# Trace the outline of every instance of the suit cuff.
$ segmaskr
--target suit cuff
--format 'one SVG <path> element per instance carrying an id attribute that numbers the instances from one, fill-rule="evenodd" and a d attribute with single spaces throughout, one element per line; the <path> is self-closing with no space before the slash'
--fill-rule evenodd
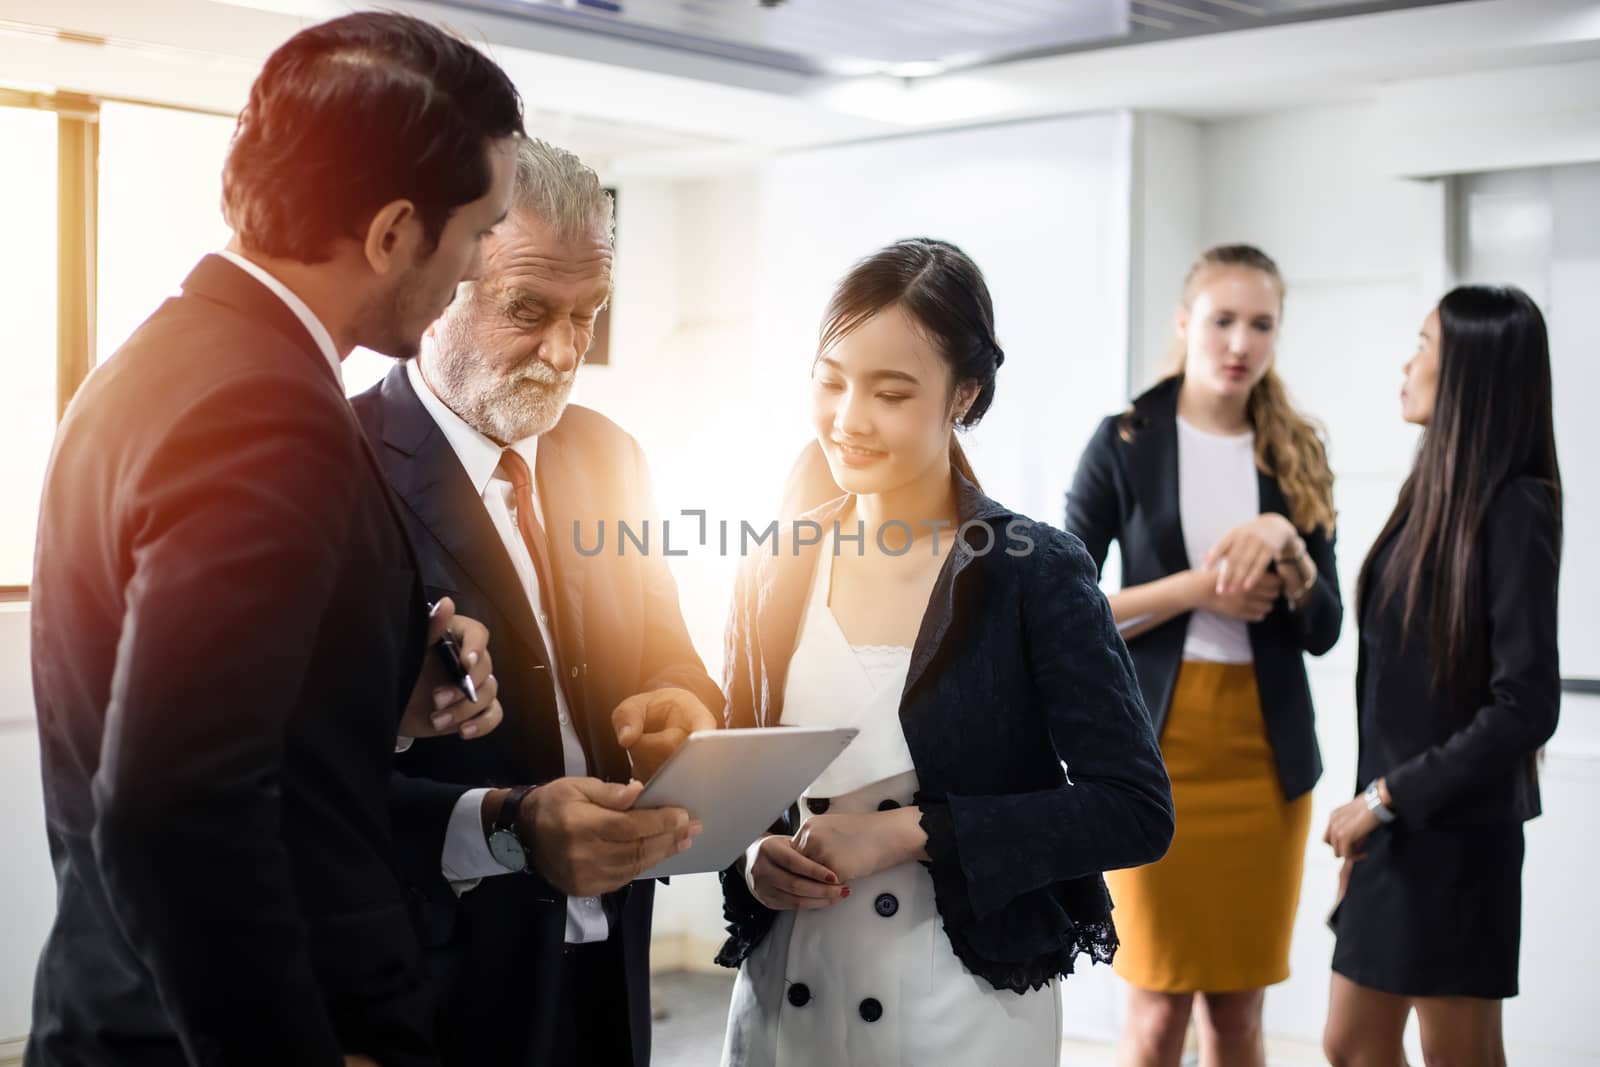
<path id="1" fill-rule="evenodd" d="M 930 872 L 934 886 L 937 907 L 946 924 L 967 924 L 975 918 L 975 910 L 966 876 L 960 860 L 955 827 L 948 803 L 918 798 L 916 802 L 921 810 L 920 824 L 927 838 L 924 850 L 930 858 L 922 863 Z"/>
<path id="2" fill-rule="evenodd" d="M 755 900 L 755 890 L 753 880 L 753 867 L 761 847 L 768 835 L 764 834 L 747 848 L 743 856 L 743 866 L 742 875 L 751 897 Z"/>
<path id="3" fill-rule="evenodd" d="M 442 875 L 458 896 L 476 887 L 482 878 L 511 873 L 495 859 L 489 849 L 483 827 L 481 810 L 484 797 L 491 791 L 487 787 L 464 791 L 453 807 L 447 827 L 442 853 L 441 865 Z"/>

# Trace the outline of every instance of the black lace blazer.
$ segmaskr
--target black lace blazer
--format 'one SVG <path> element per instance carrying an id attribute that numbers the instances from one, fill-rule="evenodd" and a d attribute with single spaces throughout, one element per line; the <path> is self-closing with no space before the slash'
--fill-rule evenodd
<path id="1" fill-rule="evenodd" d="M 1165 854 L 1175 828 L 1170 786 L 1130 660 L 1096 580 L 1095 566 L 1077 537 L 1009 512 L 957 475 L 962 534 L 943 563 L 916 641 L 900 705 L 901 723 L 921 786 L 918 795 L 937 907 L 956 953 L 968 969 L 998 987 L 1021 992 L 1071 972 L 1078 954 L 1109 962 L 1117 943 L 1102 871 L 1150 863 Z M 793 551 L 795 541 L 785 529 L 776 556 L 764 549 L 741 568 L 726 634 L 727 723 L 731 728 L 779 724 L 786 673 L 819 552 L 816 546 Z M 721 875 L 729 935 L 717 962 L 736 967 L 768 931 L 776 914 L 753 899 L 737 865 Z M 829 529 L 849 502 L 841 497 L 805 517 Z M 794 830 L 792 810 L 783 829 Z"/>

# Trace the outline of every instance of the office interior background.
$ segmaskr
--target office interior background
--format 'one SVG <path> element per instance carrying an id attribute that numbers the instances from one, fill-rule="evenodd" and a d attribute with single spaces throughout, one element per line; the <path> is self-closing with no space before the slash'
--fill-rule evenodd
<path id="1" fill-rule="evenodd" d="M 598 408 L 637 436 L 650 458 L 662 513 L 763 526 L 775 515 L 783 473 L 809 434 L 807 381 L 819 318 L 833 282 L 854 259 L 900 236 L 928 234 L 960 243 L 988 274 L 1007 358 L 993 409 L 965 446 L 990 495 L 1059 524 L 1065 489 L 1093 425 L 1157 376 L 1183 271 L 1201 247 L 1224 240 L 1257 243 L 1282 264 L 1289 290 L 1278 366 L 1298 402 L 1327 426 L 1336 478 L 1341 575 L 1348 604 L 1356 571 L 1410 465 L 1417 433 L 1399 419 L 1400 372 L 1429 306 L 1456 281 L 1514 282 L 1533 294 L 1550 321 L 1567 533 L 1561 606 L 1562 718 L 1542 763 L 1545 814 L 1528 826 L 1521 995 L 1505 1007 L 1510 1063 L 1600 1064 L 1600 1020 L 1591 968 L 1600 950 L 1596 829 L 1600 803 L 1600 418 L 1600 3 L 1578 0 L 1353 3 L 1336 0 L 780 0 L 468 0 L 446 3 L 385 2 L 479 40 L 519 83 L 532 133 L 579 153 L 618 194 L 616 283 L 606 362 L 581 369 L 574 401 Z M 22 1054 L 35 960 L 53 912 L 28 664 L 28 584 L 37 496 L 63 399 L 227 234 L 218 206 L 222 155 L 250 82 L 271 49 L 304 25 L 360 6 L 336 0 L 0 0 L 0 299 L 5 327 L 0 432 L 0 1065 Z M 1337 863 L 1316 836 L 1355 785 L 1354 623 L 1311 669 L 1327 772 L 1318 789 L 1289 981 L 1268 992 L 1265 1023 L 1275 1063 L 1320 1062 Z M 695 875 L 659 892 L 653 952 L 658 971 L 709 970 L 722 925 L 715 877 Z M 695 545 L 689 517 L 673 533 L 683 613 L 714 677 L 735 559 Z M 1123 1010 L 1118 980 L 1099 966 L 1080 970 L 1063 988 L 1067 1037 L 1086 1043 L 1113 1041 Z M 351 393 L 377 381 L 387 361 L 359 351 L 345 369 Z"/>

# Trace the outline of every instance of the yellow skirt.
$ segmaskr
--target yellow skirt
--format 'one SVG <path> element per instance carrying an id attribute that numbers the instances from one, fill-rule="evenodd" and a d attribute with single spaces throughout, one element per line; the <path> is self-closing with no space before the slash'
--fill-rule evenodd
<path id="1" fill-rule="evenodd" d="M 1120 945 L 1113 966 L 1118 975 L 1141 989 L 1167 993 L 1243 991 L 1283 982 L 1289 976 L 1289 952 L 1311 816 L 1310 793 L 1285 804 L 1264 725 L 1253 665 L 1185 661 L 1177 679 L 1160 744 L 1171 781 L 1176 815 L 1176 834 L 1168 854 L 1154 865 L 1106 873 Z"/>

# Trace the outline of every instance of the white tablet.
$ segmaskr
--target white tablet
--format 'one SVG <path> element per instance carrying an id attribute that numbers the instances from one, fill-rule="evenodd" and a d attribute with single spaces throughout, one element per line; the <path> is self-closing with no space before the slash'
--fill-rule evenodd
<path id="1" fill-rule="evenodd" d="M 856 728 L 768 727 L 693 732 L 652 777 L 635 803 L 636 808 L 682 806 L 704 826 L 690 847 L 640 875 L 640 879 L 723 870 L 771 826 L 858 734 Z"/>

